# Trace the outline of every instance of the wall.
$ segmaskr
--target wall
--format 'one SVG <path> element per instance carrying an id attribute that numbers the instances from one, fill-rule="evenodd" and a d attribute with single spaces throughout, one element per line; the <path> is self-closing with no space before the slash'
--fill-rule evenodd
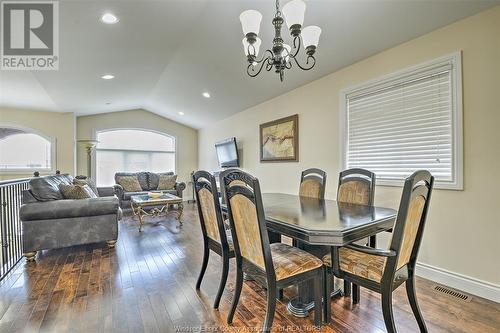
<path id="1" fill-rule="evenodd" d="M 7 108 L 0 108 L 0 124 L 4 124 L 18 126 L 32 129 L 51 138 L 55 138 L 56 142 L 56 164 L 55 169 L 59 170 L 64 173 L 68 173 L 73 174 L 75 170 L 75 156 L 74 152 L 75 140 L 75 118 L 73 113 L 46 112 Z M 0 180 L 22 178 L 33 176 L 31 172 L 27 174 L 0 174 Z"/>
<path id="2" fill-rule="evenodd" d="M 190 173 L 197 168 L 198 150 L 197 131 L 191 128 L 144 110 L 143 109 L 134 110 L 77 117 L 77 139 L 95 139 L 96 132 L 108 129 L 118 128 L 121 129 L 128 128 L 153 130 L 165 133 L 176 137 L 177 150 L 176 157 L 178 179 L 187 183 L 190 178 Z M 77 152 L 78 159 L 77 174 L 86 174 L 86 167 L 87 159 L 85 151 L 82 146 L 78 145 Z M 191 196 L 189 187 L 185 193 L 185 198 L 190 198 Z"/>
<path id="3" fill-rule="evenodd" d="M 444 279 L 448 284 L 464 288 L 471 287 L 469 291 L 500 301 L 500 266 L 498 241 L 500 234 L 499 193 L 500 179 L 497 175 L 500 169 L 500 113 L 498 101 L 500 85 L 500 5 L 489 10 L 450 25 L 380 53 L 276 98 L 246 110 L 199 131 L 199 165 L 201 169 L 217 170 L 217 161 L 213 145 L 215 141 L 235 135 L 243 152 L 242 168 L 258 176 L 264 192 L 275 191 L 297 193 L 300 171 L 309 167 L 319 167 L 325 169 L 329 175 L 326 197 L 336 198 L 337 176 L 340 170 L 339 147 L 339 94 L 341 90 L 396 71 L 461 50 L 463 54 L 464 158 L 464 191 L 435 190 L 419 259 L 422 264 L 419 271 L 426 276 Z M 258 141 L 259 124 L 296 113 L 299 113 L 300 163 L 260 163 Z M 401 191 L 401 187 L 384 187 L 378 186 L 376 190 L 376 205 L 398 207 Z M 317 59 L 321 62 L 321 51 Z M 497 293 L 492 297 L 488 292 Z"/>

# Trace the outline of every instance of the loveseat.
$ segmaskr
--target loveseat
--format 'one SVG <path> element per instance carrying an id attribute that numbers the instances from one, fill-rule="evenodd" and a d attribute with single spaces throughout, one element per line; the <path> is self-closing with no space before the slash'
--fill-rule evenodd
<path id="1" fill-rule="evenodd" d="M 160 176 L 175 176 L 173 172 L 160 173 L 146 172 L 129 173 L 123 172 L 115 173 L 115 183 L 114 187 L 116 195 L 120 201 L 120 206 L 122 209 L 126 209 L 130 208 L 130 204 L 131 196 L 136 195 L 146 194 L 149 192 L 154 192 L 159 191 L 158 188 L 160 181 Z M 175 195 L 182 198 L 184 189 L 186 188 L 186 184 L 183 182 L 178 182 L 176 180 L 171 189 L 161 189 L 161 191 Z M 140 186 L 134 190 L 127 190 L 119 183 L 123 183 L 123 177 L 132 177 L 136 178 Z"/>
<path id="2" fill-rule="evenodd" d="M 64 199 L 63 195 L 60 190 L 60 185 L 72 185 L 75 180 L 72 176 L 65 174 L 40 177 L 35 177 L 30 180 L 28 190 L 24 190 L 22 194 L 22 204 L 20 210 L 20 217 L 23 229 L 23 252 L 28 261 L 34 260 L 37 251 L 106 241 L 110 247 L 114 247 L 118 237 L 118 221 L 121 217 L 121 211 L 118 198 L 114 195 L 114 187 L 98 188 L 96 197 L 81 199 Z"/>

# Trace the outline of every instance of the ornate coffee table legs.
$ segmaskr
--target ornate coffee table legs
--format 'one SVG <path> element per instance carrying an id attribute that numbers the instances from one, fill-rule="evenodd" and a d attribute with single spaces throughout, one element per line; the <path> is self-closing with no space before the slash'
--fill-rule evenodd
<path id="1" fill-rule="evenodd" d="M 183 221 L 181 220 L 183 213 L 183 203 L 182 203 L 168 204 L 164 205 L 159 208 L 156 207 L 149 210 L 150 211 L 145 211 L 141 205 L 134 205 L 134 203 L 131 203 L 131 207 L 134 215 L 138 217 L 139 223 L 139 232 L 141 232 L 144 224 L 144 220 L 145 216 L 150 216 L 157 217 L 163 214 L 164 212 L 166 216 L 170 211 L 170 207 L 177 204 L 177 209 L 174 210 L 177 214 L 177 219 L 182 227 Z"/>
<path id="2" fill-rule="evenodd" d="M 183 204 L 182 202 L 177 204 L 177 210 L 178 214 L 177 218 L 181 226 L 183 225 L 183 222 L 181 218 L 182 218 L 183 212 Z"/>
<path id="3" fill-rule="evenodd" d="M 141 232 L 142 231 L 142 227 L 144 223 L 143 216 L 144 211 L 140 205 L 134 205 L 134 203 L 131 203 L 131 207 L 134 215 L 138 217 L 139 225 L 139 232 Z"/>

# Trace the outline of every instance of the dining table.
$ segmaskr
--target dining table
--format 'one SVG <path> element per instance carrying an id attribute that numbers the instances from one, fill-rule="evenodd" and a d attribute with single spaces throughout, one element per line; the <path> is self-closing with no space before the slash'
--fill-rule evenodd
<path id="1" fill-rule="evenodd" d="M 392 228 L 396 218 L 397 211 L 390 208 L 355 204 L 282 193 L 262 193 L 262 199 L 270 242 L 281 242 L 281 235 L 293 238 L 293 245 L 298 247 L 321 258 L 330 251 L 331 247 L 341 247 L 353 242 L 360 240 Z M 305 317 L 314 306 L 312 282 L 308 281 L 297 284 L 297 296 L 288 301 L 287 310 L 293 315 L 299 317 Z M 221 203 L 222 212 L 227 212 L 227 206 L 223 199 Z M 341 293 L 339 288 L 332 293 L 332 297 Z"/>

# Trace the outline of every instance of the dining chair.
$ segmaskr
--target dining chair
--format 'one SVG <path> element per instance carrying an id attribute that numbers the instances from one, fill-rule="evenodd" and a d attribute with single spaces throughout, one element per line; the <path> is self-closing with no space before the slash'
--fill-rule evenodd
<path id="1" fill-rule="evenodd" d="M 375 189 L 375 174 L 367 170 L 359 168 L 354 168 L 342 171 L 339 175 L 337 195 L 337 201 L 341 202 L 373 206 Z M 352 285 L 353 295 L 352 294 L 353 303 L 359 303 L 360 295 L 360 287 L 354 284 Z M 351 296 L 351 283 L 344 281 L 344 296 Z M 375 248 L 376 246 L 376 235 L 371 235 L 368 240 L 368 246 Z"/>
<path id="2" fill-rule="evenodd" d="M 328 271 L 332 272 L 338 277 L 352 282 L 381 294 L 382 312 L 388 333 L 396 333 L 392 305 L 392 292 L 402 284 L 406 284 L 406 290 L 410 305 L 421 332 L 427 332 L 426 325 L 418 305 L 415 288 L 415 267 L 425 225 L 434 182 L 434 177 L 427 171 L 421 170 L 414 173 L 405 180 L 399 208 L 393 230 L 389 250 L 378 249 L 354 244 L 339 248 L 332 248 L 331 253 L 323 258 Z M 324 294 L 329 295 L 331 286 L 326 278 Z M 326 323 L 330 320 L 330 306 L 326 306 L 325 311 Z"/>
<path id="3" fill-rule="evenodd" d="M 265 219 L 259 182 L 256 178 L 240 170 L 228 170 L 223 172 L 222 176 L 229 217 L 236 255 L 236 265 L 237 269 L 235 290 L 232 305 L 227 320 L 228 324 L 232 323 L 235 311 L 239 301 L 243 283 L 243 271 L 250 271 L 253 277 L 258 283 L 267 287 L 267 302 L 266 313 L 262 332 L 269 332 L 272 326 L 276 305 L 276 290 L 311 279 L 313 283 L 315 308 L 314 313 L 314 322 L 315 326 L 321 326 L 322 307 L 323 265 L 322 261 L 315 256 L 297 248 L 281 243 L 274 243 L 270 244 Z M 228 185 L 235 180 L 240 180 L 245 184 Z"/>
<path id="4" fill-rule="evenodd" d="M 301 178 L 299 190 L 299 195 L 303 197 L 312 197 L 322 199 L 324 199 L 326 183 L 326 172 L 320 169 L 315 168 L 311 168 L 303 171 L 301 175 Z"/>
<path id="5" fill-rule="evenodd" d="M 220 301 L 222 295 L 226 284 L 229 268 L 229 258 L 235 258 L 234 245 L 230 231 L 225 228 L 221 212 L 216 183 L 214 176 L 208 172 L 199 170 L 192 175 L 195 195 L 198 209 L 198 213 L 202 231 L 204 247 L 204 253 L 202 265 L 196 285 L 196 289 L 199 290 L 207 267 L 210 251 L 211 250 L 218 254 L 222 257 L 222 274 L 217 294 L 214 303 L 214 308 L 218 309 Z"/>

